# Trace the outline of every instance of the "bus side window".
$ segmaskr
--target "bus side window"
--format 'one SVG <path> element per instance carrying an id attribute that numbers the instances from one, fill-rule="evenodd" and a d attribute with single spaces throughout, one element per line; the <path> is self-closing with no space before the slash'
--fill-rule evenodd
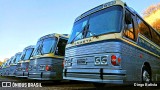
<path id="1" fill-rule="evenodd" d="M 155 44 L 156 44 L 160 46 L 160 36 L 152 29 L 151 28 L 152 40 Z"/>
<path id="2" fill-rule="evenodd" d="M 64 56 L 65 52 L 65 47 L 67 43 L 67 40 L 66 39 L 62 39 L 60 38 L 55 52 L 55 55 L 62 56 Z"/>
<path id="3" fill-rule="evenodd" d="M 147 38 L 151 40 L 151 36 L 149 26 L 143 21 L 138 17 L 137 16 L 138 28 L 138 32 L 145 36 Z"/>
<path id="4" fill-rule="evenodd" d="M 134 26 L 134 22 L 132 18 L 131 19 L 132 15 L 130 18 L 131 18 L 130 22 L 126 21 L 128 19 L 125 19 L 125 25 L 124 36 L 132 40 L 135 40 L 135 36 L 134 31 L 135 31 Z M 127 14 L 133 15 L 130 13 L 129 12 L 129 11 L 126 11 L 126 15 Z M 129 18 L 127 16 L 124 18 Z"/>

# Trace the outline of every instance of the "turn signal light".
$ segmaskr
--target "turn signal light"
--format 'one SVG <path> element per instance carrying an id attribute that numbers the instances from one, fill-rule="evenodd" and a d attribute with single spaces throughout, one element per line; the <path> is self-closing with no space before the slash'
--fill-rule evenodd
<path id="1" fill-rule="evenodd" d="M 122 62 L 121 61 L 121 58 L 118 58 L 118 63 Z"/>

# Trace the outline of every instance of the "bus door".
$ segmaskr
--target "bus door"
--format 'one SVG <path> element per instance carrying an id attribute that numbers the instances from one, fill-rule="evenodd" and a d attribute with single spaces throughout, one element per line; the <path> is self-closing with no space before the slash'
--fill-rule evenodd
<path id="1" fill-rule="evenodd" d="M 64 56 L 65 54 L 65 47 L 66 45 L 68 40 L 64 38 L 60 38 L 55 51 L 55 55 L 60 56 Z"/>

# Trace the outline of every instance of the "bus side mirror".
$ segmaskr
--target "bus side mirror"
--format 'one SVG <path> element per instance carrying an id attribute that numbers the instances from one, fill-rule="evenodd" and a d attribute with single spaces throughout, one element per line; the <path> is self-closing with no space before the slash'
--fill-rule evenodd
<path id="1" fill-rule="evenodd" d="M 128 12 L 126 12 L 125 15 L 125 20 L 126 24 L 131 24 L 132 21 L 132 17 L 130 13 Z"/>

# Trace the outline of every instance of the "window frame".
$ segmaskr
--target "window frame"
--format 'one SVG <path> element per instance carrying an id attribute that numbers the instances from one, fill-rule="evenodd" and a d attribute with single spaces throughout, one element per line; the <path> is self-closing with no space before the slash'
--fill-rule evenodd
<path id="1" fill-rule="evenodd" d="M 64 48 L 64 50 L 68 42 L 68 39 L 66 38 L 60 37 L 58 40 L 58 42 L 54 51 L 54 55 L 58 56 L 62 56 L 62 55 L 56 54 L 56 51 L 61 39 L 66 40 L 66 44 Z M 63 56 L 65 56 L 65 49 L 64 51 L 64 55 Z"/>
<path id="2" fill-rule="evenodd" d="M 139 33 L 149 40 L 152 40 L 152 36 L 150 27 L 142 18 L 137 15 L 136 20 L 137 20 L 138 32 Z M 138 19 L 142 21 L 143 22 L 145 26 L 147 26 L 149 33 L 149 37 L 148 37 L 142 33 L 141 32 L 139 28 Z"/>
<path id="3" fill-rule="evenodd" d="M 126 11 L 127 12 L 131 14 L 132 20 L 131 22 L 133 27 L 133 32 L 131 30 L 127 30 L 125 26 L 126 25 L 127 25 L 125 20 L 126 16 L 124 14 L 124 25 L 123 36 L 128 39 L 135 42 L 137 41 L 137 35 L 138 37 L 137 33 L 135 21 L 135 17 L 136 15 L 129 10 L 128 7 L 126 7 L 124 12 L 125 12 L 126 15 Z M 125 34 L 126 31 L 128 31 L 134 34 L 133 35 L 134 38 L 133 39 L 129 37 L 126 35 Z"/>

